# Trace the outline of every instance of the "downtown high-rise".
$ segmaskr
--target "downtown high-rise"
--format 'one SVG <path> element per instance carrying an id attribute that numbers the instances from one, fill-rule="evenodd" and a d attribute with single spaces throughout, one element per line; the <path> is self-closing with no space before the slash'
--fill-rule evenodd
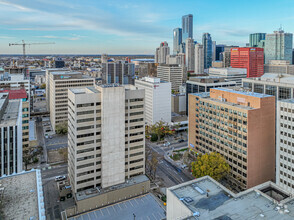
<path id="1" fill-rule="evenodd" d="M 202 37 L 202 43 L 204 51 L 204 69 L 209 69 L 207 68 L 211 67 L 212 63 L 212 52 L 213 54 L 212 47 L 212 42 L 211 35 L 208 33 L 204 33 Z"/>
<path id="2" fill-rule="evenodd" d="M 187 38 L 193 38 L 193 15 L 191 14 L 186 15 L 182 16 L 182 42 L 185 42 Z"/>
<path id="3" fill-rule="evenodd" d="M 175 28 L 173 31 L 173 54 L 177 54 L 180 53 L 180 50 L 182 42 L 182 29 L 180 28 Z"/>
<path id="4" fill-rule="evenodd" d="M 266 34 L 265 43 L 265 51 L 264 49 L 265 57 L 265 64 L 268 64 L 270 60 L 288 60 L 292 65 L 292 59 L 293 39 L 293 34 L 291 33 L 286 33 L 282 30 L 278 30 L 280 31 L 274 31 L 274 33 L 272 34 Z"/>
<path id="5" fill-rule="evenodd" d="M 254 34 L 250 34 L 249 39 L 249 47 L 262 47 L 262 41 L 266 40 L 265 39 L 266 34 L 264 33 L 252 33 Z"/>

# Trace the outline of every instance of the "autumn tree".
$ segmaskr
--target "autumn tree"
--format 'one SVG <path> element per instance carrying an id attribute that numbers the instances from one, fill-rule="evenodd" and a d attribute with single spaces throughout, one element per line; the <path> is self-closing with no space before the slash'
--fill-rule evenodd
<path id="1" fill-rule="evenodd" d="M 230 168 L 229 165 L 223 157 L 218 153 L 212 152 L 213 153 L 207 154 L 199 155 L 196 160 L 196 161 L 192 162 L 191 167 L 192 165 L 192 173 L 194 177 L 199 178 L 207 175 L 218 181 L 219 181 L 223 178 L 230 172 Z"/>
<path id="2" fill-rule="evenodd" d="M 160 122 L 156 122 L 154 125 L 153 124 L 150 128 L 151 133 L 153 133 L 157 135 L 158 137 L 158 141 L 160 141 L 160 138 L 165 135 L 168 134 L 173 134 L 174 132 L 174 130 L 171 130 L 167 123 L 166 123 L 162 121 L 158 121 Z"/>
<path id="3" fill-rule="evenodd" d="M 62 134 L 64 135 L 68 133 L 68 125 L 66 121 L 65 121 L 61 123 L 57 125 L 56 124 L 56 128 L 55 131 L 56 129 L 56 134 Z"/>
<path id="4" fill-rule="evenodd" d="M 40 89 L 45 89 L 46 88 L 46 84 L 44 82 L 40 87 Z"/>

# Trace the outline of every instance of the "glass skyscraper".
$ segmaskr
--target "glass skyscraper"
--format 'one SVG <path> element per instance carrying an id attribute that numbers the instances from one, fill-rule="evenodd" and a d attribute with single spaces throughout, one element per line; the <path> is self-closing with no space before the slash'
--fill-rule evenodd
<path id="1" fill-rule="evenodd" d="M 212 63 L 212 42 L 211 35 L 208 33 L 204 33 L 202 37 L 202 42 L 204 50 L 204 69 L 209 69 L 207 68 L 211 67 Z"/>
<path id="2" fill-rule="evenodd" d="M 250 34 L 249 41 L 249 47 L 261 47 L 260 41 L 261 42 L 263 40 L 265 40 L 266 33 L 253 33 L 255 34 Z"/>
<path id="3" fill-rule="evenodd" d="M 180 28 L 175 28 L 173 31 L 173 54 L 177 54 L 180 53 L 180 49 L 182 41 L 182 29 Z"/>
<path id="4" fill-rule="evenodd" d="M 274 33 L 272 34 L 266 34 L 265 43 L 265 50 L 264 48 L 265 56 L 265 63 L 268 64 L 270 59 L 271 60 L 286 60 L 290 62 L 291 65 L 292 63 L 292 59 L 293 41 L 293 37 L 292 33 L 284 33 L 283 29 L 278 31 L 274 31 Z"/>
<path id="5" fill-rule="evenodd" d="M 193 40 L 193 15 L 191 14 L 187 14 L 189 15 L 184 15 L 182 18 L 182 42 L 185 42 L 187 38 L 192 38 Z"/>

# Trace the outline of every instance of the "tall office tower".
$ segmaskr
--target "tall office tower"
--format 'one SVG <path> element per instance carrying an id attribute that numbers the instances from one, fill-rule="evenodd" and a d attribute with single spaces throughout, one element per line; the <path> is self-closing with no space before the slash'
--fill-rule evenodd
<path id="1" fill-rule="evenodd" d="M 145 89 L 145 110 L 146 124 L 151 125 L 155 124 L 156 122 L 163 121 L 170 124 L 171 122 L 171 82 L 164 81 L 158 78 L 145 77 L 139 80 L 135 80 L 135 86 L 141 89 Z"/>
<path id="2" fill-rule="evenodd" d="M 129 63 L 126 61 L 116 61 L 114 62 L 110 62 L 102 63 L 102 82 L 103 84 L 107 84 L 118 83 L 122 85 L 127 84 L 133 84 L 135 73 L 135 64 L 133 63 Z"/>
<path id="3" fill-rule="evenodd" d="M 198 43 L 195 46 L 195 69 L 194 73 L 197 74 L 203 74 L 204 72 L 204 54 L 203 45 L 202 45 Z"/>
<path id="4" fill-rule="evenodd" d="M 186 63 L 187 71 L 194 71 L 195 67 L 195 44 L 193 39 L 191 38 L 187 38 L 186 41 L 186 54 L 185 52 L 186 58 Z"/>
<path id="5" fill-rule="evenodd" d="M 53 130 L 55 131 L 57 125 L 63 122 L 68 122 L 68 88 L 78 88 L 90 86 L 94 86 L 95 82 L 95 79 L 83 74 L 79 72 L 49 72 L 48 83 L 46 86 L 50 95 L 49 97 L 47 96 L 49 102 L 50 110 L 50 119 Z"/>
<path id="6" fill-rule="evenodd" d="M 231 52 L 229 51 L 225 51 L 221 53 L 222 60 L 223 64 L 223 67 L 226 68 L 231 66 Z"/>
<path id="7" fill-rule="evenodd" d="M 169 47 L 167 42 L 165 41 L 160 44 L 160 47 L 156 48 L 155 61 L 155 63 L 165 64 L 166 62 L 166 56 L 169 55 L 170 55 L 170 47 Z"/>
<path id="8" fill-rule="evenodd" d="M 177 54 L 180 53 L 180 49 L 182 41 L 182 29 L 180 28 L 175 28 L 173 31 L 173 54 Z"/>
<path id="9" fill-rule="evenodd" d="M 276 183 L 282 187 L 285 190 L 289 192 L 294 193 L 294 153 L 293 149 L 294 145 L 294 99 L 289 99 L 285 100 L 277 101 L 277 107 L 276 112 L 277 110 L 276 134 Z"/>
<path id="10" fill-rule="evenodd" d="M 185 42 L 187 38 L 193 38 L 193 15 L 191 14 L 186 15 L 182 16 L 182 41 Z"/>
<path id="11" fill-rule="evenodd" d="M 275 176 L 275 96 L 263 95 L 246 91 L 223 88 L 212 88 L 209 93 L 189 94 L 189 148 L 195 152 L 203 154 L 213 152 L 218 152 L 225 158 L 231 167 L 231 171 L 228 180 L 231 186 L 237 190 L 244 190 L 265 182 L 274 180 Z"/>
<path id="12" fill-rule="evenodd" d="M 202 37 L 202 43 L 204 50 L 204 69 L 209 69 L 207 68 L 211 67 L 212 63 L 212 44 L 211 35 L 208 33 L 204 33 Z"/>
<path id="13" fill-rule="evenodd" d="M 225 45 L 216 45 L 216 49 L 215 60 L 217 61 L 221 61 L 222 60 L 221 55 L 222 52 L 224 52 Z"/>
<path id="14" fill-rule="evenodd" d="M 232 48 L 231 51 L 231 67 L 234 68 L 246 68 L 247 70 L 247 77 L 259 77 L 263 75 L 264 73 L 264 49 L 262 48 L 256 48 L 245 47 L 241 48 Z"/>
<path id="15" fill-rule="evenodd" d="M 292 63 L 293 36 L 292 33 L 284 33 L 283 29 L 278 31 L 274 31 L 274 33 L 272 34 L 266 34 L 265 43 L 265 51 L 264 49 L 265 57 L 265 63 L 268 64 L 270 59 L 271 60 L 289 60 L 291 65 Z"/>
<path id="16" fill-rule="evenodd" d="M 22 100 L 8 100 L 9 93 L 0 93 L 0 145 L 1 147 L 0 151 L 1 155 L 0 166 L 0 176 L 6 175 L 10 175 L 14 173 L 18 173 L 22 171 L 22 110 Z"/>
<path id="17" fill-rule="evenodd" d="M 216 61 L 216 41 L 212 41 L 212 61 Z"/>
<path id="18" fill-rule="evenodd" d="M 250 34 L 249 39 L 249 47 L 260 47 L 260 45 L 261 41 L 265 40 L 266 33 L 253 33 L 255 34 Z"/>
<path id="19" fill-rule="evenodd" d="M 185 54 L 186 44 L 185 42 L 182 42 L 180 46 L 180 53 Z"/>
<path id="20" fill-rule="evenodd" d="M 179 91 L 179 88 L 187 78 L 185 68 L 186 67 L 175 64 L 162 64 L 157 67 L 157 77 L 164 81 L 171 82 L 171 89 L 175 91 Z"/>
<path id="21" fill-rule="evenodd" d="M 68 125 L 69 165 L 68 169 L 70 181 L 74 193 L 98 187 L 102 189 L 123 183 L 128 179 L 145 173 L 145 134 L 144 99 L 144 90 L 135 87 L 131 85 L 119 86 L 115 84 L 92 87 L 73 89 L 69 89 L 68 100 L 69 98 L 69 121 Z"/>

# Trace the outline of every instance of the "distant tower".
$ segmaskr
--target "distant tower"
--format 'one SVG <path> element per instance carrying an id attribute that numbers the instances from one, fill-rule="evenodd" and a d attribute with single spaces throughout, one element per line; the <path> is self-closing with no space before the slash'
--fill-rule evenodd
<path id="1" fill-rule="evenodd" d="M 265 51 L 264 49 L 265 57 L 265 63 L 268 64 L 270 59 L 271 60 L 287 60 L 291 63 L 292 63 L 293 35 L 292 33 L 284 33 L 284 31 L 280 29 L 279 31 L 274 31 L 274 33 L 272 34 L 266 34 L 265 41 Z"/>
<path id="2" fill-rule="evenodd" d="M 195 65 L 195 47 L 194 40 L 191 38 L 187 38 L 186 41 L 186 61 L 187 71 L 194 71 Z"/>
<path id="3" fill-rule="evenodd" d="M 204 50 L 204 69 L 209 69 L 207 68 L 211 67 L 212 63 L 212 42 L 211 35 L 208 33 L 204 33 L 202 37 L 202 42 Z"/>
<path id="4" fill-rule="evenodd" d="M 175 28 L 173 31 L 173 54 L 177 54 L 180 53 L 180 49 L 182 41 L 182 29 L 180 28 Z"/>
<path id="5" fill-rule="evenodd" d="M 205 73 L 204 72 L 204 54 L 203 45 L 197 43 L 195 46 L 195 69 L 194 73 L 199 74 Z"/>
<path id="6" fill-rule="evenodd" d="M 193 38 L 193 15 L 191 14 L 187 14 L 189 15 L 184 15 L 182 18 L 182 42 L 185 42 L 187 38 Z"/>
<path id="7" fill-rule="evenodd" d="M 249 39 L 249 47 L 261 47 L 259 46 L 261 41 L 264 40 L 265 40 L 266 33 L 252 33 L 254 34 L 250 34 Z"/>
<path id="8" fill-rule="evenodd" d="M 166 63 L 166 56 L 169 55 L 170 55 L 170 47 L 169 47 L 167 42 L 165 41 L 160 44 L 160 47 L 156 48 L 155 59 L 155 63 L 159 63 L 164 64 Z"/>

